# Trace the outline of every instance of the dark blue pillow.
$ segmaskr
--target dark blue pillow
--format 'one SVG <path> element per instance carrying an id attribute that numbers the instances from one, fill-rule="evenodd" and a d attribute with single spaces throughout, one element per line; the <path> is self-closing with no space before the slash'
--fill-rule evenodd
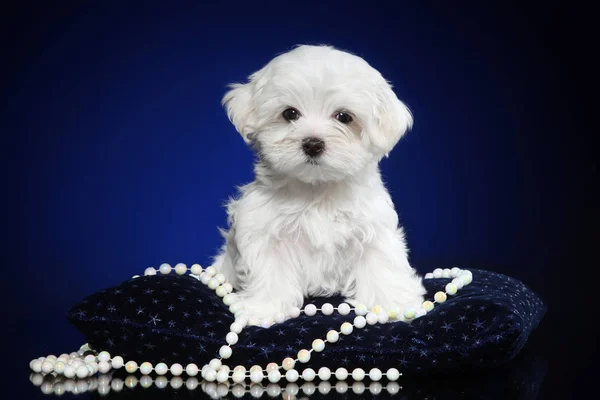
<path id="1" fill-rule="evenodd" d="M 322 353 L 315 354 L 304 367 L 318 368 L 325 366 L 332 368 L 397 368 L 404 372 L 429 372 L 433 370 L 496 366 L 513 359 L 544 315 L 546 307 L 536 295 L 519 281 L 504 275 L 482 270 L 473 270 L 473 282 L 426 315 L 408 324 L 400 322 L 365 327 L 347 336 L 342 335 L 336 344 L 328 345 Z M 106 350 L 127 360 L 184 364 L 193 362 L 201 366 L 217 356 L 234 319 L 228 308 L 214 292 L 192 276 L 167 275 L 147 276 L 129 280 L 116 287 L 100 291 L 82 300 L 69 311 L 67 316 L 71 323 L 84 334 L 91 347 L 97 351 Z M 309 317 L 304 315 L 269 328 L 249 327 L 242 332 L 228 365 L 265 365 L 270 362 L 280 362 L 286 357 L 294 357 L 301 348 L 310 349 L 313 339 L 325 337 L 328 330 L 338 329 L 343 321 L 352 321 L 355 316 L 353 312 L 345 316 L 338 315 Z M 443 290 L 450 279 L 424 279 L 430 300 L 437 291 Z M 309 299 L 305 304 L 313 303 L 318 306 L 326 302 L 336 305 L 343 301 L 342 297 Z"/>

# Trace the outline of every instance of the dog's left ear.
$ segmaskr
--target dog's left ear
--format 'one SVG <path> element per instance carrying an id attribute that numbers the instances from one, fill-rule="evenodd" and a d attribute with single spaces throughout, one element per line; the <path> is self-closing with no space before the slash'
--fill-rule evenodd
<path id="1" fill-rule="evenodd" d="M 386 83 L 376 94 L 374 113 L 374 126 L 372 127 L 371 138 L 373 145 L 381 151 L 386 158 L 390 152 L 405 133 L 412 128 L 413 122 L 413 117 L 408 107 L 398 99 L 390 84 Z"/>
<path id="2" fill-rule="evenodd" d="M 222 100 L 222 104 L 225 108 L 229 119 L 247 144 L 251 142 L 249 135 L 254 132 L 255 124 L 255 115 L 252 103 L 252 82 L 244 84 L 237 83 L 229 85 L 230 90 L 225 95 Z"/>

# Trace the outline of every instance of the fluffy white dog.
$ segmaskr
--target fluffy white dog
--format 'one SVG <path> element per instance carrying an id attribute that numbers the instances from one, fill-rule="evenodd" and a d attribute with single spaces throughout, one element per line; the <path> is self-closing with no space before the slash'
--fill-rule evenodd
<path id="1" fill-rule="evenodd" d="M 305 297 L 342 294 L 350 304 L 379 305 L 387 309 L 421 306 L 425 292 L 421 279 L 409 265 L 403 229 L 398 226 L 398 216 L 380 175 L 378 164 L 392 149 L 412 124 L 412 114 L 393 92 L 390 84 L 362 58 L 329 46 L 300 46 L 277 57 L 251 76 L 246 84 L 233 84 L 222 100 L 229 118 L 247 143 L 256 149 L 255 181 L 240 188 L 240 196 L 228 202 L 229 230 L 222 232 L 226 242 L 212 264 L 226 276 L 243 300 L 244 316 L 258 318 L 267 327 L 272 320 L 281 322 L 292 307 L 301 307 Z"/>

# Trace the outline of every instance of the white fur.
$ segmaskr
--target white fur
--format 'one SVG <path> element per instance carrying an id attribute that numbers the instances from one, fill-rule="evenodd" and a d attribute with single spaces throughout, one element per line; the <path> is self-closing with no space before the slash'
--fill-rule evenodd
<path id="1" fill-rule="evenodd" d="M 398 225 L 398 217 L 389 194 L 382 181 L 378 166 L 379 160 L 388 154 L 412 124 L 411 112 L 398 99 L 385 79 L 362 58 L 327 46 L 300 46 L 277 57 L 249 78 L 249 83 L 232 85 L 222 101 L 230 119 L 245 141 L 255 147 L 258 157 L 255 167 L 255 181 L 241 188 L 239 197 L 228 202 L 229 230 L 222 232 L 226 242 L 212 264 L 225 274 L 244 300 L 246 314 L 260 318 L 270 318 L 295 306 L 302 307 L 304 297 L 342 294 L 353 304 L 362 303 L 368 306 L 381 305 L 386 308 L 421 305 L 425 291 L 420 278 L 409 264 L 403 230 Z M 300 143 L 307 137 L 317 137 L 325 141 L 325 150 L 316 164 L 308 162 Z M 288 106 L 298 109 L 302 116 L 296 121 L 288 122 L 280 115 Z M 341 110 L 351 113 L 355 119 L 347 126 L 333 117 Z"/>

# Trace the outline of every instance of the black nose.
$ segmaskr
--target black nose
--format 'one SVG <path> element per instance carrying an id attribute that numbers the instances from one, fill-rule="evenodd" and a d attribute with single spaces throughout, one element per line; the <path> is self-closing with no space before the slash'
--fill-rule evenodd
<path id="1" fill-rule="evenodd" d="M 308 137 L 310 138 L 305 138 L 302 142 L 302 148 L 305 154 L 311 157 L 316 157 L 320 155 L 323 151 L 325 147 L 325 142 L 320 139 L 312 137 Z"/>

